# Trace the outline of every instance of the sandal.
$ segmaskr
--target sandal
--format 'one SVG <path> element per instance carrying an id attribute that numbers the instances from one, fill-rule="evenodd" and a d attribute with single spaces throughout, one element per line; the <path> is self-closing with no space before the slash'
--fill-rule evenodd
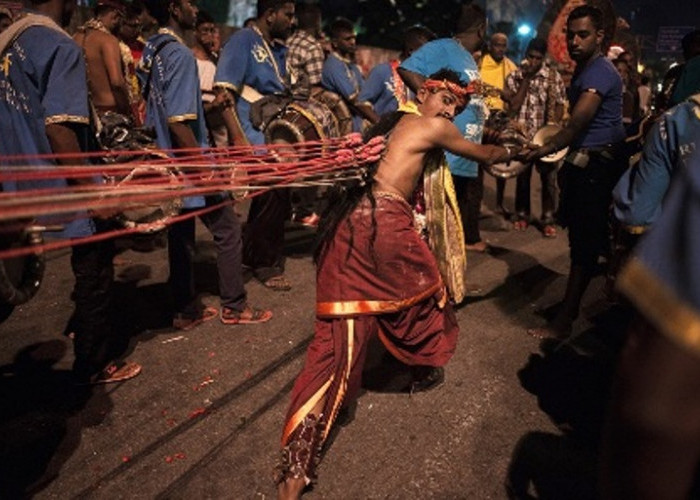
<path id="1" fill-rule="evenodd" d="M 244 325 L 249 324 L 254 324 L 267 322 L 273 315 L 271 311 L 254 308 L 247 304 L 241 312 L 227 307 L 221 308 L 220 321 L 224 324 L 230 325 L 233 324 L 240 324 Z"/>
<path id="2" fill-rule="evenodd" d="M 218 310 L 213 307 L 205 307 L 197 316 L 193 316 L 181 313 L 177 314 L 173 320 L 173 327 L 179 330 L 187 331 L 193 329 L 201 324 L 214 318 L 218 315 Z"/>
<path id="3" fill-rule="evenodd" d="M 286 279 L 283 275 L 278 275 L 261 282 L 265 287 L 270 289 L 274 291 L 289 291 L 292 287 L 290 283 Z"/>
<path id="4" fill-rule="evenodd" d="M 140 373 L 142 369 L 141 365 L 133 362 L 117 361 L 113 361 L 106 366 L 103 370 L 92 376 L 86 381 L 77 383 L 81 386 L 88 385 L 96 385 L 112 383 L 128 380 L 135 377 Z"/>
<path id="5" fill-rule="evenodd" d="M 522 231 L 526 230 L 528 226 L 528 222 L 525 220 L 518 220 L 513 223 L 513 227 L 515 231 Z"/>
<path id="6" fill-rule="evenodd" d="M 555 226 L 550 224 L 548 224 L 544 226 L 543 231 L 543 236 L 547 238 L 555 238 L 557 235 L 557 231 Z"/>

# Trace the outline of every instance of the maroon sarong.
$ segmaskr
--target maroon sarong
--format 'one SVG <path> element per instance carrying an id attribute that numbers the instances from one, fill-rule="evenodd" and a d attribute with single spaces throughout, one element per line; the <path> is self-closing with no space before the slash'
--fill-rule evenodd
<path id="1" fill-rule="evenodd" d="M 283 456 L 279 477 L 304 477 L 308 482 L 315 479 L 315 470 L 322 445 L 343 402 L 354 399 L 359 389 L 367 344 L 372 335 L 378 335 L 385 346 L 396 358 L 409 365 L 442 366 L 448 362 L 456 348 L 458 327 L 433 255 L 414 228 L 412 211 L 408 203 L 397 195 L 385 193 L 375 193 L 376 207 L 373 211 L 368 198 L 363 199 L 353 212 L 340 224 L 319 265 L 317 273 L 317 315 L 314 338 L 308 349 L 306 363 L 295 384 L 282 438 Z M 321 415 L 309 418 L 311 411 L 325 397 Z M 373 230 L 373 217 L 377 226 Z"/>

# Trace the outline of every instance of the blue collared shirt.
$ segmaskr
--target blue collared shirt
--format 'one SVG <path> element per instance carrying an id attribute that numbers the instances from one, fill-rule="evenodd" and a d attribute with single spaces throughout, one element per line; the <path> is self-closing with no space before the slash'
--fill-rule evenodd
<path id="1" fill-rule="evenodd" d="M 478 67 L 472 56 L 459 42 L 450 38 L 436 40 L 426 43 L 401 64 L 401 68 L 421 75 L 427 78 L 432 74 L 442 69 L 448 69 L 458 72 L 465 84 L 480 79 Z M 473 95 L 468 104 L 462 112 L 454 118 L 454 123 L 465 138 L 476 143 L 481 143 L 484 125 L 487 114 L 483 98 Z M 477 162 L 446 152 L 446 157 L 451 172 L 455 175 L 466 177 L 476 177 L 478 173 L 478 166 Z"/>
<path id="2" fill-rule="evenodd" d="M 336 93 L 348 101 L 353 101 L 359 97 L 364 81 L 363 76 L 359 68 L 356 64 L 341 59 L 338 55 L 333 53 L 329 55 L 324 64 L 322 74 L 321 85 L 328 90 Z M 362 117 L 353 112 L 353 130 L 356 132 L 362 132 Z"/>
<path id="3" fill-rule="evenodd" d="M 398 109 L 399 105 L 396 94 L 396 76 L 392 68 L 391 63 L 382 63 L 377 65 L 372 69 L 361 90 L 358 100 L 361 103 L 370 103 L 373 107 L 374 111 L 380 116 L 394 112 Z M 405 100 L 411 100 L 407 95 Z M 400 81 L 399 86 L 404 85 Z"/>
<path id="4" fill-rule="evenodd" d="M 250 103 L 241 97 L 240 93 L 244 86 L 249 86 L 262 95 L 279 94 L 285 92 L 287 75 L 286 62 L 287 47 L 276 41 L 268 45 L 258 30 L 246 28 L 238 31 L 226 42 L 222 49 L 218 63 L 213 86 L 227 88 L 238 94 L 236 110 L 244 133 L 251 144 L 264 144 L 264 133 L 254 128 L 250 120 Z"/>
<path id="5" fill-rule="evenodd" d="M 648 134 L 640 163 L 637 167 L 627 169 L 618 182 L 613 192 L 615 217 L 627 226 L 646 226 L 658 219 L 662 209 L 662 203 L 667 192 L 673 172 L 678 169 L 685 168 L 690 157 L 697 149 L 696 140 L 700 135 L 700 106 L 694 102 L 688 101 L 672 108 L 663 115 Z"/>
<path id="6" fill-rule="evenodd" d="M 153 127 L 156 131 L 158 146 L 162 149 L 169 150 L 174 148 L 169 128 L 169 123 L 180 122 L 185 123 L 191 128 L 198 143 L 203 148 L 208 147 L 207 131 L 201 97 L 201 92 L 196 61 L 190 49 L 174 34 L 162 30 L 147 41 L 137 73 L 145 92 L 150 73 L 150 95 L 144 96 L 146 103 L 146 126 Z M 185 208 L 197 208 L 205 205 L 204 197 L 200 196 L 186 197 L 184 203 Z M 154 58 L 154 51 L 165 42 L 167 42 L 158 52 Z"/>
<path id="7" fill-rule="evenodd" d="M 69 124 L 79 135 L 79 140 L 86 151 L 89 128 L 88 90 L 84 57 L 81 49 L 65 32 L 42 26 L 34 26 L 25 30 L 0 57 L 0 151 L 5 155 L 49 155 L 53 152 L 46 134 L 46 125 L 51 124 Z M 94 224 L 85 212 L 58 216 L 65 230 L 52 236 L 71 238 L 89 236 L 95 232 Z M 2 187 L 6 191 L 41 189 L 64 189 L 68 184 L 64 178 L 42 181 L 5 182 Z M 20 162 L 2 161 L 6 165 L 21 163 L 25 165 L 52 165 L 52 161 L 45 159 L 33 159 Z M 54 219 L 41 217 L 40 222 L 50 224 Z M 64 219 L 71 219 L 69 223 L 63 223 Z"/>

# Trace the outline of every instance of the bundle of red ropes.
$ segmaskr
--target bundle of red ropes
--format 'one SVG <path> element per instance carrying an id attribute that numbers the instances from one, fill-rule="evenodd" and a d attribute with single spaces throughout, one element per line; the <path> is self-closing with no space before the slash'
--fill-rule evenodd
<path id="1" fill-rule="evenodd" d="M 273 144 L 172 151 L 153 150 L 126 151 L 44 156 L 0 156 L 0 183 L 6 187 L 0 194 L 0 235 L 51 229 L 36 224 L 49 215 L 52 225 L 61 226 L 77 219 L 99 214 L 123 212 L 157 204 L 171 204 L 186 197 L 229 192 L 237 196 L 252 197 L 270 189 L 336 184 L 361 177 L 364 167 L 378 159 L 383 147 L 383 138 L 376 138 L 364 145 L 358 133 L 346 137 L 292 144 Z M 0 259 L 8 258 L 131 233 L 162 229 L 166 225 L 216 209 L 218 205 L 180 215 L 174 210 L 172 214 L 149 225 L 128 226 L 86 238 L 45 242 L 40 247 L 0 249 Z M 6 190 L 9 185 L 18 185 L 17 191 Z M 222 204 L 235 202 L 227 197 Z M 23 187 L 53 185 L 57 187 Z M 64 179 L 68 182 L 53 182 Z"/>

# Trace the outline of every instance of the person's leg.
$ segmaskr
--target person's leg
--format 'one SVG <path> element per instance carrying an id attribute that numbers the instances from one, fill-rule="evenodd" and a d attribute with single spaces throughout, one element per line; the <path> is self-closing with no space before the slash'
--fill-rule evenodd
<path id="1" fill-rule="evenodd" d="M 505 179 L 498 177 L 500 178 L 496 178 L 496 207 L 497 211 L 501 213 L 504 217 L 508 215 L 508 211 L 506 209 L 504 205 L 504 201 L 506 181 Z"/>
<path id="2" fill-rule="evenodd" d="M 135 377 L 141 372 L 141 366 L 135 363 L 117 360 L 126 348 L 126 343 L 119 342 L 112 327 L 112 312 L 113 266 L 112 260 L 115 254 L 113 240 L 109 240 L 72 247 L 71 264 L 75 279 L 73 298 L 75 302 L 75 311 L 70 320 L 70 326 L 74 334 L 74 343 L 75 359 L 73 371 L 77 384 L 98 384 L 122 381 Z M 102 221 L 96 221 L 98 228 L 102 225 Z"/>
<path id="3" fill-rule="evenodd" d="M 516 214 L 514 224 L 514 228 L 517 230 L 525 229 L 528 225 L 531 211 L 531 187 L 532 165 L 530 165 L 516 177 L 516 186 L 515 209 Z"/>
<path id="4" fill-rule="evenodd" d="M 193 260 L 195 252 L 195 221 L 193 217 L 176 223 L 169 227 L 168 232 L 169 283 L 173 295 L 176 318 L 180 315 L 193 317 L 197 315 L 198 309 L 196 302 L 196 297 L 193 268 Z"/>
<path id="5" fill-rule="evenodd" d="M 468 250 L 485 251 L 487 246 L 481 239 L 478 222 L 481 203 L 483 195 L 483 171 L 479 168 L 479 173 L 476 177 L 470 178 L 465 178 L 466 190 L 466 205 L 464 225 L 465 229 L 465 239 Z"/>
<path id="6" fill-rule="evenodd" d="M 220 318 L 223 324 L 244 324 L 261 323 L 269 320 L 272 316 L 272 311 L 257 309 L 249 305 L 246 300 L 247 296 L 244 284 L 242 265 L 242 250 L 241 227 L 240 222 L 231 205 L 225 205 L 217 210 L 202 215 L 201 219 L 212 235 L 217 248 L 217 264 L 219 291 L 221 307 L 220 312 Z M 207 197 L 207 206 L 221 203 L 222 197 Z"/>
<path id="7" fill-rule="evenodd" d="M 356 318 L 340 318 L 329 320 L 316 319 L 314 338 L 308 349 L 305 365 L 295 382 L 283 432 L 281 460 L 276 469 L 278 489 L 278 498 L 299 498 L 304 488 L 316 479 L 316 468 L 320 460 L 321 450 L 341 406 L 356 396 L 363 367 L 367 341 L 376 329 L 376 321 L 372 316 Z"/>
<path id="8" fill-rule="evenodd" d="M 75 311 L 71 319 L 71 325 L 75 334 L 74 343 L 75 359 L 73 370 L 79 382 L 86 382 L 92 376 L 100 372 L 112 358 L 113 332 L 110 319 L 113 281 L 113 268 L 112 261 L 114 250 L 112 240 L 75 246 L 72 249 L 71 264 L 75 280 L 73 296 L 75 303 Z"/>
<path id="9" fill-rule="evenodd" d="M 257 279 L 267 286 L 275 290 L 288 290 L 290 286 L 283 277 L 284 269 L 284 223 L 290 216 L 290 201 L 288 189 L 274 189 L 253 198 L 243 236 L 243 263 L 252 269 Z"/>
<path id="10" fill-rule="evenodd" d="M 554 214 L 556 209 L 557 195 L 557 163 L 541 163 L 537 166 L 540 176 L 542 188 L 541 201 L 542 214 L 541 217 L 541 224 L 545 227 L 554 225 Z"/>
<path id="11" fill-rule="evenodd" d="M 226 205 L 214 211 L 202 215 L 201 220 L 211 233 L 217 250 L 217 262 L 218 280 L 220 300 L 222 308 L 227 308 L 239 311 L 245 309 L 246 295 L 242 271 L 242 249 L 241 224 L 231 205 Z M 220 197 L 207 197 L 207 206 L 213 205 L 222 201 Z"/>

